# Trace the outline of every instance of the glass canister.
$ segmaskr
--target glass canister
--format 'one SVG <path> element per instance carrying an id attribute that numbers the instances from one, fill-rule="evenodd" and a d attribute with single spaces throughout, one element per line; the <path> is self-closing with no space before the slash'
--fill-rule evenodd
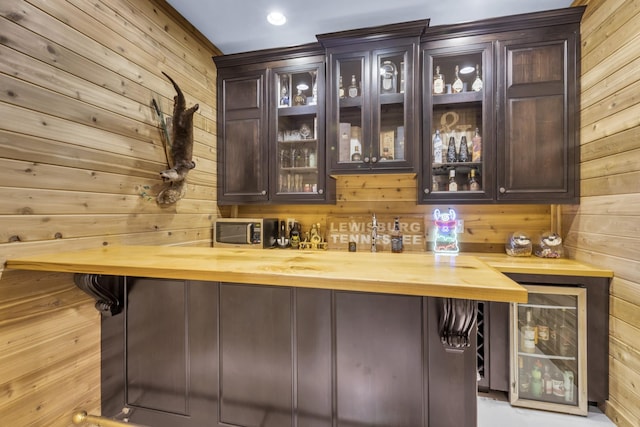
<path id="1" fill-rule="evenodd" d="M 505 250 L 508 256 L 531 256 L 532 252 L 532 241 L 530 237 L 525 233 L 521 231 L 517 231 L 510 234 L 505 245 Z"/>
<path id="2" fill-rule="evenodd" d="M 546 232 L 541 235 L 540 240 L 536 246 L 535 252 L 534 252 L 536 256 L 544 258 L 561 258 L 563 255 L 563 250 L 562 239 L 557 233 L 551 232 Z"/>

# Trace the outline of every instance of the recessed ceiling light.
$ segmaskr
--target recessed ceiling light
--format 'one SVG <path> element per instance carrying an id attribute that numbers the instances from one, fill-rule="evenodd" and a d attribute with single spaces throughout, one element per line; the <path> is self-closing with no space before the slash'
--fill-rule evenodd
<path id="1" fill-rule="evenodd" d="M 471 66 L 466 66 L 461 69 L 460 68 L 460 73 L 463 74 L 468 74 L 474 71 L 475 69 L 475 67 Z"/>
<path id="2" fill-rule="evenodd" d="M 267 21 L 273 25 L 280 26 L 286 23 L 286 18 L 282 13 L 278 12 L 272 12 L 267 15 Z"/>

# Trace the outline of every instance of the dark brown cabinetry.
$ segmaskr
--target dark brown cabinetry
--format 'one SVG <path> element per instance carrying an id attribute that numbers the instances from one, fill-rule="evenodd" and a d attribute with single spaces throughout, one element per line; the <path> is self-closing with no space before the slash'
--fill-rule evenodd
<path id="1" fill-rule="evenodd" d="M 507 274 L 510 278 L 524 285 L 536 285 L 543 287 L 562 286 L 569 290 L 573 288 L 586 288 L 586 366 L 587 398 L 588 402 L 602 404 L 608 399 L 608 354 L 609 278 L 521 274 Z M 509 316 L 510 304 L 491 302 L 480 304 L 482 323 L 478 328 L 479 334 L 478 357 L 481 379 L 478 384 L 481 390 L 495 390 L 509 392 L 510 388 L 509 371 L 511 366 L 509 345 L 510 339 Z"/>
<path id="2" fill-rule="evenodd" d="M 102 319 L 102 414 L 114 416 L 126 408 L 131 422 L 155 427 L 236 426 L 315 426 L 473 427 L 477 425 L 476 392 L 475 341 L 468 350 L 447 351 L 439 339 L 440 302 L 438 298 L 245 284 L 126 277 L 123 281 L 123 313 Z"/>
<path id="3" fill-rule="evenodd" d="M 418 191 L 418 200 L 423 203 L 446 201 L 460 203 L 492 202 L 545 203 L 574 203 L 579 199 L 578 152 L 579 133 L 578 102 L 580 44 L 579 27 L 584 8 L 570 8 L 559 10 L 507 17 L 451 26 L 429 28 L 422 39 L 423 77 L 423 137 L 422 152 L 423 164 Z M 470 154 L 474 148 L 475 128 L 481 138 L 481 149 L 475 159 L 446 159 L 450 137 L 454 137 L 456 152 L 460 151 L 460 141 L 464 135 Z M 453 87 L 456 65 L 460 74 L 464 66 L 476 67 L 468 77 L 461 77 L 465 87 L 458 94 Z M 434 89 L 434 75 L 439 72 L 445 75 L 444 94 Z M 436 130 L 441 132 L 443 159 L 439 157 L 440 151 L 433 143 Z M 475 91 L 472 87 L 476 71 L 482 79 L 482 89 Z M 471 170 L 479 184 L 472 186 L 470 181 Z M 448 181 L 455 178 L 454 191 L 449 191 Z"/>
<path id="4" fill-rule="evenodd" d="M 323 51 L 316 44 L 283 50 L 274 50 L 218 57 L 214 57 L 218 70 L 218 90 L 219 94 L 218 127 L 219 179 L 218 204 L 274 203 L 321 203 L 334 201 L 335 195 L 335 183 L 326 173 L 324 129 L 325 120 L 324 95 L 325 67 Z"/>
<path id="5" fill-rule="evenodd" d="M 327 49 L 328 72 L 327 81 L 327 142 L 330 171 L 337 174 L 355 172 L 380 171 L 413 171 L 417 164 L 419 119 L 417 120 L 419 108 L 418 85 L 418 62 L 419 38 L 428 25 L 428 20 L 423 20 L 388 26 L 328 34 L 318 35 L 318 39 Z"/>

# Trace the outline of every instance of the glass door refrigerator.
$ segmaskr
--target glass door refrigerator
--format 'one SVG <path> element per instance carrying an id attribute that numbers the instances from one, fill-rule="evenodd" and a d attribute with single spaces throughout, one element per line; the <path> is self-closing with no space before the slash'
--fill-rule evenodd
<path id="1" fill-rule="evenodd" d="M 511 305 L 510 316 L 511 329 L 510 358 L 511 362 L 510 383 L 510 404 L 518 406 L 587 416 L 588 408 L 587 396 L 586 309 L 586 289 L 578 287 L 524 285 L 529 293 L 528 303 L 524 304 L 515 303 Z"/>

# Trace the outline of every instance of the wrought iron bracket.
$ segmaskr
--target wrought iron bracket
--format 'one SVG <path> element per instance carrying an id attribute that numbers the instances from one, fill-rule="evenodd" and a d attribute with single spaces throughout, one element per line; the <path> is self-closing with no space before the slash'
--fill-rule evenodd
<path id="1" fill-rule="evenodd" d="M 441 342 L 447 351 L 460 352 L 471 346 L 471 333 L 476 322 L 477 302 L 473 300 L 446 298 L 438 298 L 439 314 L 439 334 Z"/>
<path id="2" fill-rule="evenodd" d="M 74 275 L 74 282 L 77 287 L 92 297 L 96 300 L 95 307 L 100 313 L 108 316 L 112 316 L 121 312 L 124 304 L 122 293 L 121 278 L 114 276 L 106 276 L 95 274 L 84 274 L 78 273 Z"/>

